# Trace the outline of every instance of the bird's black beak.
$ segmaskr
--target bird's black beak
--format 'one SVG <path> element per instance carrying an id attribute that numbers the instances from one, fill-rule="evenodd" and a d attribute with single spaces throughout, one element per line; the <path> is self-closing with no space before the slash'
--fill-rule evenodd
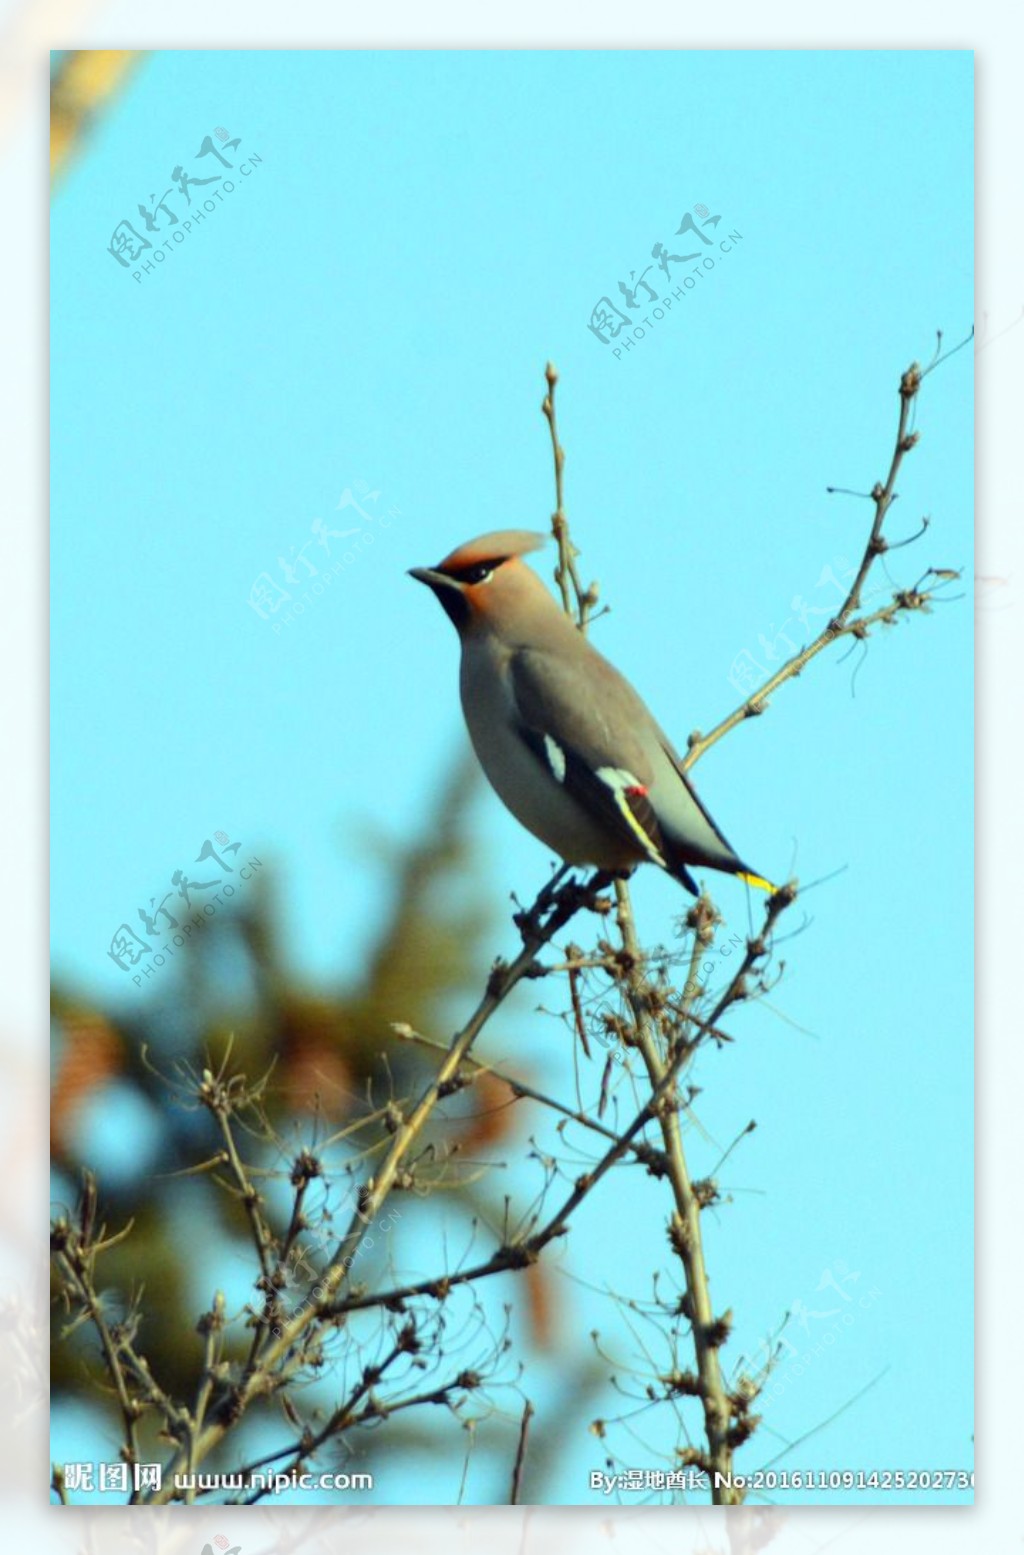
<path id="1" fill-rule="evenodd" d="M 436 594 L 443 590 L 459 592 L 459 584 L 452 578 L 445 573 L 431 568 L 417 568 L 408 569 L 408 575 L 431 588 Z"/>
<path id="2" fill-rule="evenodd" d="M 461 586 L 452 578 L 439 570 L 428 568 L 413 568 L 408 570 L 408 575 L 431 588 L 439 602 L 457 629 L 461 629 L 468 615 L 468 608 Z"/>

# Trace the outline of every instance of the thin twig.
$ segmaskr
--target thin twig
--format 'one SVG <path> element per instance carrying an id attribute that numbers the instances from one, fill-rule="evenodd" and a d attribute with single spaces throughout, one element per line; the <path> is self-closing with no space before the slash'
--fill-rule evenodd
<path id="1" fill-rule="evenodd" d="M 530 1422 L 534 1413 L 533 1404 L 527 1399 L 524 1408 L 519 1431 L 516 1455 L 512 1474 L 509 1504 L 514 1505 L 519 1504 Z"/>
<path id="2" fill-rule="evenodd" d="M 849 635 L 864 637 L 871 626 L 879 623 L 890 624 L 900 613 L 925 609 L 933 595 L 915 590 L 898 591 L 889 605 L 865 617 L 855 618 L 861 603 L 863 586 L 874 563 L 889 547 L 881 531 L 895 496 L 895 483 L 905 455 L 917 444 L 920 433 L 907 431 L 910 416 L 923 376 L 920 365 L 913 363 L 902 375 L 899 388 L 900 406 L 896 440 L 888 474 L 884 484 L 878 481 L 870 494 L 875 506 L 873 522 L 859 567 L 841 608 L 816 638 L 788 660 L 737 708 L 706 734 L 694 733 L 689 737 L 687 754 L 682 763 L 684 770 L 691 768 L 718 741 L 745 720 L 763 714 L 772 694 L 784 683 L 797 677 L 814 657 L 840 638 Z"/>
<path id="3" fill-rule="evenodd" d="M 114 1237 L 106 1238 L 104 1228 L 95 1226 L 98 1204 L 96 1179 L 91 1171 L 84 1171 L 76 1225 L 63 1221 L 56 1224 L 50 1240 L 56 1260 L 68 1287 L 91 1322 L 99 1340 L 107 1369 L 114 1387 L 122 1417 L 125 1461 L 132 1465 L 139 1461 L 137 1427 L 141 1406 L 131 1393 L 123 1364 L 124 1334 L 109 1327 L 93 1277 L 95 1259 L 105 1250 L 113 1247 L 127 1236 L 130 1226 Z"/>
<path id="4" fill-rule="evenodd" d="M 564 509 L 563 479 L 565 454 L 558 435 L 555 394 L 558 376 L 553 364 L 549 362 L 546 368 L 547 393 L 542 404 L 542 409 L 549 426 L 553 454 L 556 496 L 556 507 L 551 521 L 553 534 L 558 547 L 558 560 L 555 575 L 565 613 L 575 619 L 580 629 L 585 632 L 592 612 L 599 598 L 596 582 L 583 588 L 576 564 L 579 553 L 571 539 Z"/>
<path id="5" fill-rule="evenodd" d="M 390 1148 L 375 1175 L 363 1186 L 348 1230 L 339 1242 L 328 1268 L 317 1283 L 318 1295 L 289 1318 L 227 1394 L 195 1443 L 180 1449 L 165 1472 L 162 1488 L 145 1497 L 150 1504 L 163 1504 L 175 1497 L 174 1479 L 191 1453 L 196 1463 L 204 1460 L 255 1399 L 273 1392 L 282 1384 L 281 1366 L 306 1332 L 330 1311 L 347 1276 L 369 1220 L 376 1217 L 396 1183 L 405 1185 L 404 1163 L 439 1100 L 448 1090 L 480 1032 L 514 987 L 529 974 L 540 952 L 582 907 L 592 905 L 608 879 L 599 873 L 584 887 L 569 883 L 555 890 L 551 885 L 542 890 L 530 911 L 516 916 L 525 946 L 513 963 L 493 968 L 486 991 L 472 1015 L 452 1041 L 445 1058 L 408 1117 L 397 1121 Z"/>
<path id="6" fill-rule="evenodd" d="M 715 1318 L 711 1300 L 700 1223 L 701 1204 L 693 1186 L 686 1159 L 674 1089 L 657 1113 L 675 1205 L 669 1229 L 669 1240 L 682 1265 L 686 1284 L 687 1314 L 690 1321 L 708 1446 L 706 1465 L 711 1476 L 713 1503 L 729 1504 L 738 1499 L 730 1489 L 720 1485 L 716 1476 L 732 1476 L 731 1410 L 717 1354 L 730 1328 L 726 1318 Z M 633 968 L 624 978 L 624 989 L 633 1017 L 635 1041 L 655 1091 L 664 1081 L 667 1067 L 659 1051 L 648 1009 L 646 981 L 642 973 L 639 946 L 628 888 L 621 882 L 616 884 L 617 918 L 624 948 L 635 957 Z"/>
<path id="7" fill-rule="evenodd" d="M 489 1075 L 506 1084 L 516 1097 L 535 1101 L 565 1118 L 577 1123 L 609 1140 L 616 1140 L 619 1134 L 581 1110 L 572 1108 L 546 1093 L 490 1063 L 485 1063 L 469 1055 L 465 1061 L 475 1079 Z M 661 1169 L 660 1154 L 642 1142 L 632 1147 L 637 1159 L 659 1176 Z M 444 1051 L 443 1046 L 403 1025 L 395 1031 L 401 1040 L 412 1042 L 435 1051 Z"/>
<path id="8" fill-rule="evenodd" d="M 381 1306 L 401 1311 L 407 1301 L 422 1295 L 443 1301 L 454 1287 L 511 1270 L 526 1268 L 536 1263 L 541 1252 L 555 1239 L 567 1234 L 570 1218 L 613 1166 L 632 1150 L 638 1136 L 657 1116 L 663 1099 L 670 1096 L 676 1077 L 692 1053 L 691 1045 L 679 1042 L 666 1066 L 663 1075 L 625 1130 L 613 1138 L 608 1149 L 592 1167 L 578 1177 L 566 1198 L 541 1229 L 525 1237 L 503 1244 L 489 1259 L 451 1274 L 410 1284 L 383 1292 L 350 1294 L 325 1310 L 325 1316 L 338 1316 L 351 1312 Z"/>
<path id="9" fill-rule="evenodd" d="M 653 1097 L 661 1098 L 655 1112 L 664 1143 L 664 1157 L 676 1207 L 668 1229 L 671 1243 L 683 1267 L 708 1449 L 699 1459 L 711 1473 L 713 1502 L 730 1505 L 742 1499 L 742 1493 L 720 1483 L 717 1476 L 731 1476 L 733 1445 L 753 1428 L 747 1417 L 734 1419 L 735 1405 L 725 1387 L 717 1354 L 729 1331 L 729 1316 L 714 1318 L 702 1243 L 700 1216 L 703 1202 L 691 1179 L 682 1142 L 675 1074 L 693 1050 L 683 1035 L 677 1039 L 675 1050 L 667 1062 L 659 1049 L 650 1009 L 650 994 L 627 883 L 616 880 L 617 924 L 625 960 L 620 979 L 633 1020 L 633 1039 L 646 1068 Z M 560 548 L 556 577 L 565 611 L 585 631 L 587 619 L 565 512 L 562 476 L 565 456 L 557 436 L 553 394 L 557 376 L 550 364 L 547 371 L 549 393 L 543 407 L 551 429 L 554 452 L 557 511 L 552 525 Z M 694 947 L 682 1003 L 678 1008 L 684 1034 L 696 991 L 697 961 L 716 914 L 710 903 L 701 897 L 693 923 Z M 714 1029 L 722 1012 L 737 996 L 743 978 L 738 974 L 706 1024 Z M 778 913 L 793 898 L 777 892 L 772 899 Z M 748 948 L 748 963 L 740 969 L 743 974 L 757 958 Z M 762 938 L 769 932 L 774 916 L 767 919 Z M 728 731 L 725 725 L 707 743 Z"/>

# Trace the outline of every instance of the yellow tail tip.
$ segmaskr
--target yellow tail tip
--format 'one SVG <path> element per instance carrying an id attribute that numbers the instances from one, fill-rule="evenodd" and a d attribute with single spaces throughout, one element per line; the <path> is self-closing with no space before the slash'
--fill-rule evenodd
<path id="1" fill-rule="evenodd" d="M 773 894 L 779 889 L 771 882 L 763 877 L 744 871 L 739 871 L 736 877 L 749 885 Z"/>

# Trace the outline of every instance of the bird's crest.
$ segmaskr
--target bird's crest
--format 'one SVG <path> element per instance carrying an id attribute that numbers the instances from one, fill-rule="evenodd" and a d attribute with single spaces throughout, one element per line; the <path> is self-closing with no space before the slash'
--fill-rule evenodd
<path id="1" fill-rule="evenodd" d="M 539 549 L 547 543 L 548 536 L 538 532 L 521 530 L 503 530 L 488 533 L 466 542 L 455 549 L 438 564 L 437 571 L 455 573 L 463 569 L 487 563 L 495 564 Z"/>

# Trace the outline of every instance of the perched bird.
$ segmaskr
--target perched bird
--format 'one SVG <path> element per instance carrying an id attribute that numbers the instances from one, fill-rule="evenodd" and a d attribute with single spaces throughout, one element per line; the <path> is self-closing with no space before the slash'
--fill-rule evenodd
<path id="1" fill-rule="evenodd" d="M 698 890 L 687 866 L 714 868 L 767 890 L 775 889 L 740 860 L 697 797 L 671 744 L 633 688 L 572 623 L 542 581 L 520 558 L 546 544 L 544 534 L 511 530 L 485 534 L 456 548 L 435 567 L 411 569 L 409 575 L 431 588 L 455 626 L 462 644 L 460 682 L 462 706 L 474 750 L 493 788 L 519 822 L 569 864 L 588 864 L 617 874 L 647 860 L 666 870 L 696 895 Z"/>

